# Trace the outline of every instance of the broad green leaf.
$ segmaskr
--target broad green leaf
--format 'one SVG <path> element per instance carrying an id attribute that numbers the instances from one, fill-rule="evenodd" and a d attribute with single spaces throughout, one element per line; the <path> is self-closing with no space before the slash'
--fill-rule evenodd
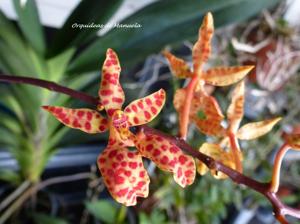
<path id="1" fill-rule="evenodd" d="M 27 47 L 22 37 L 15 27 L 13 23 L 7 19 L 0 9 L 0 28 L 1 26 L 0 33 L 0 60 L 5 62 L 5 64 L 10 68 L 9 72 L 15 72 L 12 74 L 26 75 L 30 75 L 34 73 L 34 69 L 31 61 L 28 55 Z"/>
<path id="2" fill-rule="evenodd" d="M 1 117 L 0 124 L 9 130 L 13 133 L 17 134 L 21 134 L 21 129 L 20 124 L 16 118 L 0 110 L 0 115 Z"/>
<path id="3" fill-rule="evenodd" d="M 22 31 L 23 34 L 32 47 L 38 52 L 42 55 L 44 54 L 45 50 L 45 43 L 43 29 L 39 20 L 38 10 L 36 5 L 35 0 L 28 0 L 24 1 L 20 0 L 16 0 L 12 1 L 14 2 L 15 9 L 18 15 L 18 22 L 19 26 Z"/>
<path id="4" fill-rule="evenodd" d="M 35 224 L 65 224 L 69 223 L 65 220 L 64 219 L 55 217 L 47 214 L 41 213 L 33 213 L 32 216 Z"/>
<path id="5" fill-rule="evenodd" d="M 49 75 L 52 81 L 56 81 L 61 80 L 61 79 L 65 72 L 69 62 L 75 51 L 74 47 L 64 51 L 60 54 L 48 60 Z"/>
<path id="6" fill-rule="evenodd" d="M 39 88 L 30 86 L 22 85 L 13 85 L 12 88 L 13 89 L 13 93 L 18 102 L 18 103 L 22 109 L 22 115 L 24 119 L 25 125 L 33 131 L 36 130 L 37 127 L 40 122 L 40 118 L 38 113 L 41 111 L 40 106 L 42 105 L 43 99 L 43 95 L 46 91 Z"/>
<path id="7" fill-rule="evenodd" d="M 5 147 L 12 146 L 16 146 L 17 144 L 17 140 L 14 133 L 9 130 L 5 127 L 4 128 L 1 124 L 0 127 L 0 145 L 5 148 Z"/>
<path id="8" fill-rule="evenodd" d="M 79 3 L 79 4 L 69 17 L 61 29 L 57 33 L 53 43 L 48 54 L 49 57 L 52 57 L 60 53 L 67 48 L 74 46 L 78 46 L 83 44 L 93 37 L 100 28 L 82 28 L 82 29 L 74 27 L 74 26 L 82 24 L 86 25 L 93 24 L 105 25 L 105 24 L 117 10 L 123 1 L 124 0 L 116 0 L 112 1 L 102 0 L 86 0 Z"/>
<path id="9" fill-rule="evenodd" d="M 12 93 L 11 88 L 5 88 L 1 86 L 0 91 L 1 98 L 0 99 L 0 103 L 3 104 L 4 107 L 15 115 L 19 120 L 19 121 L 22 120 L 23 116 L 23 112 L 21 106 L 18 101 L 14 96 L 13 91 Z"/>
<path id="10" fill-rule="evenodd" d="M 15 171 L 3 169 L 1 170 L 0 171 L 0 180 L 8 182 L 12 184 L 19 184 L 21 181 L 20 177 Z"/>
<path id="11" fill-rule="evenodd" d="M 97 219 L 101 221 L 103 221 L 107 223 L 115 223 L 116 216 L 119 205 L 115 206 L 111 203 L 109 201 L 103 200 L 97 200 L 99 201 L 91 202 L 86 202 L 85 204 L 88 211 Z"/>
<path id="12" fill-rule="evenodd" d="M 272 129 L 275 124 L 281 120 L 281 118 L 275 118 L 271 119 L 258 122 L 249 123 L 243 126 L 238 130 L 237 135 L 238 138 L 244 140 L 251 140 L 259 137 L 267 133 Z"/>
<path id="13" fill-rule="evenodd" d="M 103 61 L 106 49 L 111 48 L 115 50 L 120 57 L 120 61 L 127 66 L 142 60 L 148 55 L 152 53 L 158 53 L 165 45 L 177 43 L 183 40 L 195 37 L 202 18 L 207 11 L 211 11 L 214 17 L 216 27 L 223 26 L 232 23 L 242 21 L 259 12 L 264 8 L 272 6 L 279 0 L 225 0 L 221 1 L 217 0 L 204 0 L 200 1 L 190 0 L 183 1 L 179 0 L 171 0 L 167 1 L 158 1 L 144 8 L 120 23 L 125 24 L 133 24 L 137 23 L 141 25 L 141 28 L 129 29 L 113 29 L 104 36 L 99 38 L 82 52 L 71 64 L 68 71 L 71 73 L 82 71 L 91 71 L 99 69 L 99 61 Z"/>
<path id="14" fill-rule="evenodd" d="M 5 67 L 4 71 L 6 74 L 21 75 L 29 75 L 34 74 L 34 69 L 30 61 L 31 60 L 26 60 L 30 57 L 28 57 L 28 52 L 23 52 L 24 53 L 26 53 L 26 58 L 22 58 L 22 56 L 22 51 L 21 47 L 19 52 L 11 47 L 0 37 L 0 56 L 1 64 Z"/>

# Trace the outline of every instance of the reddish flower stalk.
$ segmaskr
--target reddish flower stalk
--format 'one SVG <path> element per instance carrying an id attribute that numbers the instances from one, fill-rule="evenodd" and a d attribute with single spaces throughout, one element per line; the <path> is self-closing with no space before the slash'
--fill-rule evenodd
<path id="1" fill-rule="evenodd" d="M 270 188 L 270 192 L 276 193 L 278 191 L 280 182 L 280 171 L 283 158 L 286 153 L 290 148 L 291 147 L 287 144 L 283 144 L 277 153 L 275 157 L 274 165 L 273 170 L 272 179 Z"/>
<path id="2" fill-rule="evenodd" d="M 10 83 L 19 83 L 28 84 L 36 86 L 45 88 L 51 91 L 62 93 L 70 96 L 73 98 L 78 99 L 85 102 L 96 105 L 99 105 L 100 103 L 98 98 L 94 97 L 82 92 L 74 90 L 69 88 L 50 81 L 28 77 L 19 76 L 5 75 L 1 74 L 3 75 L 0 75 L 0 81 L 2 81 Z"/>
<path id="3" fill-rule="evenodd" d="M 265 183 L 259 182 L 253 179 L 242 174 L 237 171 L 230 168 L 208 156 L 194 149 L 184 140 L 180 138 L 171 136 L 157 130 L 144 125 L 139 127 L 139 131 L 148 134 L 154 134 L 159 135 L 167 139 L 174 144 L 180 148 L 186 153 L 206 164 L 209 169 L 211 169 L 222 172 L 230 178 L 236 183 L 240 185 L 244 185 L 262 194 L 269 200 L 273 207 L 274 214 L 278 221 L 279 221 L 283 224 L 287 224 L 288 222 L 285 216 L 288 215 L 300 219 L 300 210 L 295 209 L 288 206 L 283 203 L 277 194 L 270 191 L 271 183 Z"/>
<path id="4" fill-rule="evenodd" d="M 269 200 L 273 207 L 274 214 L 278 221 L 279 221 L 283 224 L 287 224 L 288 222 L 285 216 L 289 215 L 290 216 L 300 219 L 300 210 L 295 209 L 288 206 L 284 204 L 280 199 L 276 193 L 271 191 L 271 183 L 262 183 L 255 180 L 251 178 L 246 176 L 239 172 L 230 168 L 208 156 L 192 148 L 184 139 L 168 135 L 155 129 L 151 128 L 146 125 L 142 125 L 137 128 L 138 132 L 143 134 L 153 134 L 161 136 L 167 139 L 186 153 L 206 164 L 208 168 L 221 172 L 225 174 L 230 178 L 237 184 L 246 186 L 262 194 Z M 21 83 L 33 85 L 41 87 L 46 88 L 52 91 L 65 94 L 69 96 L 97 106 L 99 105 L 98 99 L 84 93 L 59 85 L 55 83 L 44 80 L 39 79 L 22 77 L 14 76 L 0 75 L 0 80 L 10 83 Z M 278 161 L 280 161 L 286 150 L 282 148 L 280 155 L 278 155 Z M 280 162 L 275 162 L 276 166 L 278 171 L 280 167 Z M 281 147 L 285 148 L 285 146 Z"/>
<path id="5" fill-rule="evenodd" d="M 199 75 L 194 75 L 193 77 L 186 88 L 187 89 L 186 96 L 186 100 L 183 109 L 183 113 L 181 114 L 181 118 L 180 118 L 182 121 L 179 132 L 179 136 L 183 139 L 186 140 L 188 129 L 190 113 L 190 110 L 195 89 L 198 83 L 199 79 Z"/>
<path id="6" fill-rule="evenodd" d="M 242 163 L 240 157 L 240 153 L 241 151 L 239 145 L 238 140 L 234 133 L 230 132 L 228 134 L 230 145 L 231 147 L 234 160 L 236 166 L 236 170 L 241 173 L 243 172 L 243 168 Z"/>

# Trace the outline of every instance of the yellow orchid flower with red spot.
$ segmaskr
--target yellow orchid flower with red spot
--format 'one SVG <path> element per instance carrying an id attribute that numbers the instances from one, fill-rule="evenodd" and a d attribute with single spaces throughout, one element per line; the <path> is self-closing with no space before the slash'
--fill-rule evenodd
<path id="1" fill-rule="evenodd" d="M 184 139 L 187 134 L 187 127 L 190 119 L 202 133 L 209 135 L 216 135 L 220 136 L 224 134 L 224 130 L 220 124 L 224 117 L 214 97 L 210 96 L 204 89 L 204 85 L 208 84 L 216 86 L 226 86 L 237 82 L 244 78 L 253 67 L 254 66 L 216 67 L 203 71 L 203 66 L 207 61 L 211 53 L 211 42 L 214 30 L 213 18 L 210 12 L 205 17 L 199 31 L 199 37 L 192 50 L 193 70 L 189 68 L 186 62 L 168 52 L 163 52 L 169 62 L 172 73 L 179 78 L 192 78 L 188 85 L 184 88 L 177 90 L 174 97 L 174 105 L 179 115 L 180 134 Z M 202 112 L 205 116 L 201 116 Z"/>
<path id="2" fill-rule="evenodd" d="M 259 137 L 269 132 L 273 127 L 281 118 L 275 118 L 262 121 L 249 123 L 239 128 L 242 119 L 244 115 L 244 94 L 245 86 L 244 81 L 240 81 L 236 86 L 232 94 L 232 99 L 230 104 L 227 110 L 227 118 L 228 126 L 225 130 L 223 138 L 220 144 L 210 144 L 206 143 L 200 147 L 199 151 L 211 156 L 215 159 L 234 169 L 242 171 L 241 162 L 243 159 L 243 157 L 238 144 L 238 139 L 243 140 L 251 140 Z M 207 168 L 204 163 L 198 161 L 197 168 L 198 172 L 202 175 L 207 172 Z M 222 174 L 212 174 L 217 178 L 226 178 L 226 175 Z M 222 148 L 227 148 L 230 150 L 226 151 Z"/>
<path id="3" fill-rule="evenodd" d="M 244 89 L 244 83 L 240 82 L 237 86 L 233 94 L 232 102 L 227 111 L 227 116 L 229 127 L 225 128 L 220 124 L 225 118 L 216 99 L 208 94 L 204 88 L 205 84 L 216 86 L 227 86 L 238 82 L 244 78 L 253 67 L 252 66 L 217 67 L 203 70 L 203 66 L 208 60 L 211 53 L 211 42 L 214 30 L 213 18 L 210 12 L 205 17 L 199 31 L 199 37 L 192 50 L 193 69 L 189 68 L 188 64 L 183 60 L 175 56 L 168 52 L 163 52 L 169 62 L 172 73 L 179 78 L 189 78 L 191 79 L 187 86 L 176 91 L 173 101 L 175 108 L 179 115 L 179 125 L 180 129 L 179 134 L 182 138 L 186 139 L 189 122 L 193 122 L 200 131 L 205 134 L 225 138 L 221 141 L 226 143 L 226 147 L 230 149 L 228 153 L 223 150 L 221 146 L 214 146 L 208 145 L 199 149 L 207 152 L 211 149 L 211 154 L 217 160 L 222 158 L 223 162 L 227 161 L 230 166 L 238 171 L 242 172 L 242 164 L 241 166 L 242 155 L 239 148 L 238 139 L 254 139 L 268 132 L 278 122 L 279 118 L 272 119 L 260 122 L 255 122 L 244 126 L 238 130 L 243 115 Z M 202 167 L 206 165 L 200 163 Z M 232 163 L 228 160 L 235 161 Z"/>
<path id="4" fill-rule="evenodd" d="M 132 102 L 122 112 L 122 106 L 125 100 L 124 92 L 119 82 L 119 78 L 121 69 L 117 55 L 112 49 L 108 49 L 102 69 L 102 77 L 99 91 L 100 105 L 98 110 L 106 109 L 107 118 L 100 115 L 99 111 L 88 109 L 72 109 L 63 107 L 51 106 L 42 107 L 51 113 L 61 122 L 67 126 L 78 129 L 88 133 L 100 133 L 109 129 L 109 138 L 107 146 L 98 158 L 98 166 L 103 177 L 104 182 L 113 198 L 119 202 L 128 206 L 135 205 L 137 201 L 137 197 L 147 197 L 149 190 L 149 177 L 144 167 L 142 160 L 143 156 L 151 159 L 158 164 L 160 168 L 174 173 L 175 180 L 183 187 L 193 182 L 195 175 L 195 165 L 192 157 L 185 155 L 178 148 L 162 138 L 157 138 L 152 141 L 152 153 L 150 153 L 148 138 L 140 135 L 137 136 L 130 132 L 129 128 L 147 123 L 153 120 L 160 112 L 165 102 L 165 91 L 162 89 L 150 95 Z M 179 157 L 189 162 L 188 164 L 189 173 L 185 167 L 179 169 L 176 163 L 181 164 Z M 132 146 L 136 146 L 138 150 L 134 151 L 127 149 Z M 172 153 L 176 147 L 176 153 Z M 143 150 L 147 147 L 147 153 Z M 184 172 L 181 176 L 179 172 Z M 164 147 L 161 147 L 162 142 Z"/>

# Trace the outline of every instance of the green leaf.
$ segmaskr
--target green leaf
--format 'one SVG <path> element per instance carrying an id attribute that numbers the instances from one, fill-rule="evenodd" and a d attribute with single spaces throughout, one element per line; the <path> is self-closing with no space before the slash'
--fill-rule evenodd
<path id="1" fill-rule="evenodd" d="M 33 213 L 32 215 L 33 219 L 36 224 L 66 224 L 69 223 L 65 220 L 60 218 L 55 217 L 42 213 Z"/>
<path id="2" fill-rule="evenodd" d="M 86 202 L 85 204 L 87 209 L 95 218 L 105 222 L 108 223 L 115 223 L 116 216 L 119 205 L 115 206 L 111 203 L 109 201 L 103 200 L 97 200 L 99 201 L 91 202 Z"/>
<path id="3" fill-rule="evenodd" d="M 112 1 L 102 0 L 83 0 L 79 4 L 69 17 L 61 29 L 57 33 L 55 37 L 54 41 L 50 49 L 48 56 L 52 57 L 60 53 L 67 48 L 71 46 L 77 46 L 82 44 L 89 40 L 92 37 L 96 35 L 96 32 L 100 29 L 96 28 L 81 28 L 83 29 L 72 27 L 76 24 L 84 24 L 88 25 L 93 23 L 94 24 L 105 24 L 117 10 L 123 1 L 124 0 L 116 0 Z"/>
<path id="4" fill-rule="evenodd" d="M 45 51 L 45 43 L 43 30 L 39 20 L 39 17 L 36 5 L 35 0 L 30 0 L 24 1 L 18 0 L 14 0 L 14 3 L 15 9 L 18 15 L 18 23 L 23 34 L 27 40 L 36 51 L 43 55 Z"/>
<path id="5" fill-rule="evenodd" d="M 71 64 L 68 71 L 71 73 L 75 72 L 90 71 L 99 69 L 99 65 L 104 59 L 104 55 L 107 48 L 113 48 L 119 54 L 122 64 L 130 65 L 142 60 L 148 55 L 152 53 L 158 53 L 162 48 L 168 44 L 173 44 L 183 40 L 192 38 L 197 35 L 200 23 L 202 18 L 208 11 L 212 11 L 215 21 L 217 27 L 244 20 L 260 12 L 264 8 L 274 5 L 279 0 L 267 0 L 263 1 L 259 0 L 204 0 L 200 1 L 190 0 L 185 1 L 177 0 L 171 0 L 167 1 L 158 1 L 144 8 L 120 23 L 125 24 L 141 24 L 142 28 L 130 29 L 113 29 L 104 36 L 99 38 L 82 52 Z"/>
<path id="6" fill-rule="evenodd" d="M 64 51 L 60 54 L 48 60 L 49 76 L 50 76 L 52 81 L 57 81 L 61 79 L 65 72 L 69 62 L 71 59 L 75 51 L 75 49 L 73 48 L 71 48 Z"/>
<path id="7" fill-rule="evenodd" d="M 29 74 L 31 70 L 31 68 L 27 67 L 26 63 L 24 63 L 24 62 L 20 56 L 16 56 L 17 53 L 12 50 L 1 38 L 0 40 L 0 61 L 4 68 L 4 72 L 7 74 L 21 74 L 22 68 L 24 72 L 25 70 L 25 74 Z"/>
<path id="8" fill-rule="evenodd" d="M 19 175 L 15 172 L 11 170 L 0 170 L 0 180 L 8 182 L 12 184 L 17 184 L 21 183 L 21 179 Z"/>
<path id="9" fill-rule="evenodd" d="M 20 124 L 16 118 L 9 115 L 0 111 L 1 120 L 0 121 L 0 125 L 2 125 L 10 131 L 15 134 L 21 134 L 21 129 Z M 1 135 L 0 137 L 1 139 Z"/>
<path id="10" fill-rule="evenodd" d="M 147 215 L 144 213 L 143 212 L 139 214 L 139 223 L 142 224 L 149 224 L 156 223 L 165 224 L 169 222 L 166 222 L 166 218 L 164 213 L 157 210 L 155 210 L 149 215 Z"/>
<path id="11" fill-rule="evenodd" d="M 0 56 L 1 64 L 5 66 L 5 72 L 11 73 L 15 75 L 30 75 L 34 74 L 34 69 L 31 61 L 29 56 L 28 58 L 28 47 L 25 43 L 20 34 L 16 29 L 13 23 L 6 18 L 4 14 L 0 11 Z"/>
<path id="12" fill-rule="evenodd" d="M 17 144 L 15 134 L 10 131 L 6 128 L 1 126 L 0 127 L 0 145 L 3 147 L 11 146 L 15 146 Z"/>

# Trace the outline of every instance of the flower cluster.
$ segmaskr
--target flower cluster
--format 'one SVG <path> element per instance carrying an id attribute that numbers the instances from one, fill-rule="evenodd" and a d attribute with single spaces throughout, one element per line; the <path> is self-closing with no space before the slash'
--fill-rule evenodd
<path id="1" fill-rule="evenodd" d="M 108 49 L 106 55 L 106 59 L 103 65 L 101 83 L 100 88 L 98 93 L 100 101 L 97 110 L 85 109 L 73 109 L 56 106 L 43 106 L 43 108 L 53 114 L 63 124 L 72 128 L 79 129 L 87 133 L 102 133 L 109 129 L 109 138 L 107 146 L 98 158 L 98 166 L 103 177 L 104 182 L 113 198 L 126 206 L 135 205 L 137 201 L 137 197 L 148 197 L 150 179 L 143 164 L 142 157 L 148 158 L 155 162 L 160 169 L 167 171 L 172 172 L 175 180 L 180 186 L 184 187 L 193 183 L 196 171 L 195 164 L 193 158 L 183 153 L 177 146 L 160 136 L 152 135 L 133 134 L 130 130 L 130 127 L 146 124 L 151 121 L 158 115 L 165 103 L 165 91 L 161 89 L 150 95 L 132 102 L 122 111 L 122 106 L 125 100 L 124 92 L 119 82 L 119 78 L 121 70 L 118 58 L 116 54 L 112 49 Z M 105 117 L 99 113 L 105 108 L 107 116 Z M 137 150 L 131 150 L 127 147 L 137 147 Z"/>
<path id="2" fill-rule="evenodd" d="M 173 102 L 179 116 L 180 133 L 181 137 L 185 138 L 187 134 L 187 129 L 189 122 L 193 122 L 201 132 L 207 135 L 221 137 L 220 142 L 215 144 L 209 143 L 205 143 L 200 147 L 200 151 L 208 155 L 232 168 L 242 172 L 242 168 L 241 163 L 242 157 L 237 139 L 248 140 L 256 138 L 270 131 L 275 124 L 281 119 L 277 118 L 264 121 L 251 123 L 244 126 L 238 130 L 241 121 L 243 117 L 244 91 L 244 83 L 243 79 L 254 66 L 217 67 L 203 70 L 203 66 L 208 60 L 211 53 L 211 42 L 214 30 L 213 17 L 209 12 L 205 17 L 199 31 L 199 37 L 192 50 L 193 67 L 191 70 L 185 61 L 175 56 L 168 52 L 163 52 L 169 62 L 172 73 L 178 78 L 189 78 L 190 82 L 183 88 L 176 90 Z M 226 86 L 231 85 L 238 82 L 232 95 L 232 101 L 227 111 L 227 121 L 225 118 L 216 99 L 206 91 L 205 85 L 220 86 Z M 202 175 L 206 173 L 208 169 L 202 162 L 198 162 L 198 172 Z M 225 178 L 226 176 L 211 170 L 212 174 L 217 178 Z M 223 127 L 221 123 L 224 119 L 227 122 L 228 128 Z M 228 152 L 222 148 L 229 148 Z"/>
<path id="3" fill-rule="evenodd" d="M 48 111 L 65 125 L 91 134 L 104 132 L 109 130 L 109 139 L 106 147 L 98 158 L 98 165 L 105 184 L 112 197 L 121 203 L 128 206 L 137 204 L 137 197 L 147 197 L 149 192 L 149 185 L 150 179 L 147 173 L 142 160 L 143 157 L 150 159 L 161 169 L 172 173 L 175 180 L 180 186 L 184 187 L 193 183 L 196 175 L 196 166 L 193 158 L 183 153 L 181 149 L 165 137 L 159 135 L 140 132 L 136 133 L 131 132 L 129 128 L 149 123 L 158 115 L 164 106 L 166 96 L 165 91 L 161 89 L 143 98 L 133 101 L 122 110 L 125 99 L 125 95 L 119 80 L 121 69 L 118 56 L 112 49 L 108 49 L 102 69 L 99 93 L 99 104 L 96 110 L 83 108 L 73 109 L 57 106 L 44 106 L 43 108 Z M 200 151 L 210 156 L 231 168 L 242 172 L 241 164 L 242 158 L 237 139 L 248 140 L 256 138 L 268 132 L 281 119 L 278 118 L 247 124 L 239 128 L 243 116 L 244 92 L 244 81 L 241 81 L 253 67 L 251 66 L 219 67 L 209 69 L 204 71 L 203 66 L 208 60 L 211 50 L 211 41 L 214 29 L 212 16 L 209 12 L 205 17 L 199 31 L 199 37 L 192 50 L 193 58 L 193 69 L 189 68 L 186 62 L 167 52 L 163 52 L 170 64 L 171 70 L 177 78 L 187 78 L 191 79 L 186 87 L 177 90 L 174 97 L 174 106 L 179 115 L 180 137 L 185 139 L 190 121 L 204 134 L 221 138 L 220 142 L 214 143 L 205 143 L 200 147 Z M 222 86 L 227 86 L 237 82 L 227 114 L 226 120 L 216 99 L 206 91 L 205 85 Z M 209 171 L 203 162 L 198 161 L 197 170 L 202 175 Z M 210 170 L 216 178 L 227 178 L 224 174 Z M 221 122 L 225 120 L 228 124 L 227 128 L 223 127 Z M 102 110 L 106 111 L 106 117 L 101 114 Z M 136 150 L 128 149 L 135 146 Z M 224 148 L 228 148 L 227 152 Z"/>

